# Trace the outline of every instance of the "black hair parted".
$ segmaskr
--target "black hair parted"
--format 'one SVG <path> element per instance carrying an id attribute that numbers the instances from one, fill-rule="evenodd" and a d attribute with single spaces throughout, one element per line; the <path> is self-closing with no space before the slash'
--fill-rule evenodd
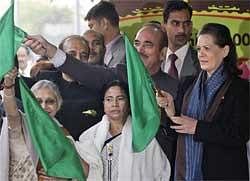
<path id="1" fill-rule="evenodd" d="M 169 0 L 167 1 L 166 2 L 164 6 L 163 15 L 163 22 L 166 23 L 167 23 L 167 21 L 169 17 L 169 15 L 171 12 L 184 10 L 188 10 L 190 17 L 190 21 L 192 17 L 192 12 L 193 10 L 191 6 L 186 2 L 181 0 Z"/>
<path id="2" fill-rule="evenodd" d="M 129 102 L 129 91 L 128 84 L 126 82 L 118 80 L 113 80 L 109 82 L 103 86 L 101 94 L 102 96 L 102 100 L 104 100 L 105 94 L 109 88 L 116 86 L 120 87 L 124 92 L 126 95 L 128 99 Z"/>

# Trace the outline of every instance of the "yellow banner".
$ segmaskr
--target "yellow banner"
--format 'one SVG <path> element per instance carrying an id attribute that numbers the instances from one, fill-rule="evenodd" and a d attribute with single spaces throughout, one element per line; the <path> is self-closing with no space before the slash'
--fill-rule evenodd
<path id="1" fill-rule="evenodd" d="M 210 6 L 207 11 L 193 11 L 193 18 L 192 16 L 193 24 L 193 32 L 191 42 L 192 45 L 195 45 L 197 41 L 196 35 L 200 28 L 205 24 L 210 22 L 214 22 L 223 24 L 227 26 L 230 30 L 235 44 L 237 48 L 238 57 L 243 58 L 250 58 L 250 11 L 246 9 L 246 12 L 242 12 L 236 8 L 224 7 L 220 9 L 214 6 Z M 130 13 L 121 17 L 120 22 L 120 26 L 122 31 L 126 32 L 130 39 L 134 39 L 135 34 L 142 25 L 143 23 L 148 22 L 154 20 L 162 22 L 163 17 L 162 13 L 163 9 L 162 7 L 156 7 L 154 8 L 148 8 L 136 9 Z"/>

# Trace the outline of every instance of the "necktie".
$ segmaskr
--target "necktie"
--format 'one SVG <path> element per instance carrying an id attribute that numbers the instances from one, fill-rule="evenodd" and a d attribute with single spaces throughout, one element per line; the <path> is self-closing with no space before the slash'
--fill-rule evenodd
<path id="1" fill-rule="evenodd" d="M 169 57 L 168 57 L 171 62 L 170 67 L 168 71 L 168 74 L 173 77 L 173 78 L 178 79 L 178 73 L 177 69 L 175 65 L 175 61 L 179 58 L 174 54 L 170 54 Z"/>

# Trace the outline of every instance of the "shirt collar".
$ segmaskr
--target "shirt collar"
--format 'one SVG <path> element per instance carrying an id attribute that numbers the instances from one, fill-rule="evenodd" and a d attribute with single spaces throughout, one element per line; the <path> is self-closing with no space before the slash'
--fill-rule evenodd
<path id="1" fill-rule="evenodd" d="M 122 35 L 120 34 L 117 36 L 104 47 L 106 47 L 106 51 L 110 49 L 111 49 L 112 45 L 115 44 L 116 41 L 118 41 L 118 38 L 119 40 Z"/>
<path id="2" fill-rule="evenodd" d="M 168 48 L 166 56 L 166 61 L 170 61 L 168 58 L 169 55 L 175 53 L 179 60 L 181 60 L 183 62 L 187 53 L 189 47 L 189 43 L 186 43 L 186 44 L 177 50 L 178 51 L 173 52 Z"/>

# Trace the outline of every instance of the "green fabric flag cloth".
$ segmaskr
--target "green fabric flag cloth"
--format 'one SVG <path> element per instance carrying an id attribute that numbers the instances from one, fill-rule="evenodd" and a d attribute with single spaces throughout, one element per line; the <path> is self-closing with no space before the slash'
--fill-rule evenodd
<path id="1" fill-rule="evenodd" d="M 154 83 L 153 82 L 140 57 L 138 53 L 127 37 L 128 36 L 124 36 L 125 42 L 126 55 L 127 71 L 130 99 L 130 104 L 132 116 L 132 142 L 134 151 L 137 152 L 143 151 L 155 136 L 159 127 L 160 123 L 160 114 L 156 100 L 155 94 L 153 88 Z"/>
<path id="2" fill-rule="evenodd" d="M 49 176 L 64 178 L 72 178 L 77 179 L 80 181 L 86 180 L 85 179 L 80 159 L 73 145 L 69 140 L 64 134 L 62 130 L 57 124 L 41 107 L 29 89 L 26 85 L 21 77 L 19 81 L 22 101 L 25 112 L 28 129 L 31 136 L 32 142 L 39 157 L 45 171 Z"/>
<path id="3" fill-rule="evenodd" d="M 10 7 L 2 17 L 0 21 L 0 79 L 2 79 L 5 74 L 12 69 L 14 65 L 14 61 L 13 61 L 15 53 L 14 48 L 14 27 L 13 25 L 14 19 L 13 15 L 14 7 L 12 4 Z"/>
<path id="4" fill-rule="evenodd" d="M 14 59 L 15 53 L 20 46 L 23 39 L 26 35 L 26 33 L 22 31 L 17 27 L 14 26 L 14 5 L 12 4 L 2 17 L 0 21 L 0 66 L 0 80 L 2 79 L 5 74 L 13 68 L 14 64 Z"/>

